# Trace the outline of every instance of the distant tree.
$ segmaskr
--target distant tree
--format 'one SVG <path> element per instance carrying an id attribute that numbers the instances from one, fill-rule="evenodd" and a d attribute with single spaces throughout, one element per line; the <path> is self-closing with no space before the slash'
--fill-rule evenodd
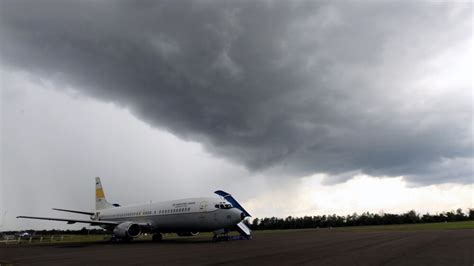
<path id="1" fill-rule="evenodd" d="M 458 208 L 456 211 L 455 216 L 455 220 L 457 221 L 461 221 L 466 220 L 467 217 L 464 214 L 461 208 Z"/>

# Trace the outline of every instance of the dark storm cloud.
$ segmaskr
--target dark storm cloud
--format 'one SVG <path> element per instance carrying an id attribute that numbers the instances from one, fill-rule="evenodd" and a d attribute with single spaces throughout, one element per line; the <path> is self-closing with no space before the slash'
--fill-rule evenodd
<path id="1" fill-rule="evenodd" d="M 444 88 L 449 94 L 430 95 L 431 84 L 413 83 L 421 73 L 421 63 L 444 51 L 452 45 L 470 38 L 470 4 L 396 3 L 347 3 L 336 5 L 323 2 L 279 1 L 142 1 L 138 4 L 85 1 L 1 1 L 1 36 L 2 64 L 6 67 L 23 70 L 56 82 L 62 86 L 70 85 L 86 94 L 130 109 L 134 115 L 152 125 L 164 128 L 183 138 L 202 142 L 210 152 L 243 164 L 253 170 L 266 170 L 295 175 L 326 173 L 333 177 L 327 182 L 340 182 L 359 172 L 379 176 L 407 176 L 415 183 L 472 182 L 472 107 L 469 83 Z"/>

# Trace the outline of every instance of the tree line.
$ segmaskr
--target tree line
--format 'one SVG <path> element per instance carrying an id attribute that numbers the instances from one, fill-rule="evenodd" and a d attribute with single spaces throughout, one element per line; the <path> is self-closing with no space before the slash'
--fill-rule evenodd
<path id="1" fill-rule="evenodd" d="M 279 218 L 275 217 L 267 218 L 256 218 L 252 220 L 246 220 L 245 223 L 253 230 L 295 229 L 312 228 L 342 227 L 347 226 L 383 225 L 407 224 L 424 223 L 449 222 L 474 220 L 474 209 L 469 209 L 468 213 L 464 213 L 461 208 L 453 211 L 436 214 L 418 214 L 413 210 L 400 214 L 394 214 L 386 213 L 378 214 L 367 212 L 360 214 L 355 213 L 351 215 L 341 216 L 334 214 L 330 215 L 295 217 L 289 216 L 285 218 Z"/>

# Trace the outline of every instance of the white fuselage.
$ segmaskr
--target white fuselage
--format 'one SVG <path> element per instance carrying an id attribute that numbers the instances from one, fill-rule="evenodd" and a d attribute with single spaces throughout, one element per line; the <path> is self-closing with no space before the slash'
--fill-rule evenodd
<path id="1" fill-rule="evenodd" d="M 231 228 L 238 224 L 244 218 L 241 210 L 229 206 L 224 207 L 225 202 L 217 198 L 190 198 L 178 200 L 138 205 L 134 205 L 97 210 L 95 215 L 94 220 L 121 221 L 130 221 L 149 224 L 153 232 L 195 232 L 212 231 Z"/>

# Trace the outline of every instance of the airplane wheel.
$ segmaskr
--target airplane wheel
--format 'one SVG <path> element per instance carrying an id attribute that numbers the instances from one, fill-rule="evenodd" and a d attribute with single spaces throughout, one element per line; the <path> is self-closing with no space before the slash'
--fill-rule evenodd
<path id="1" fill-rule="evenodd" d="M 159 233 L 155 234 L 153 234 L 152 239 L 153 242 L 158 242 L 162 241 L 162 235 Z"/>

